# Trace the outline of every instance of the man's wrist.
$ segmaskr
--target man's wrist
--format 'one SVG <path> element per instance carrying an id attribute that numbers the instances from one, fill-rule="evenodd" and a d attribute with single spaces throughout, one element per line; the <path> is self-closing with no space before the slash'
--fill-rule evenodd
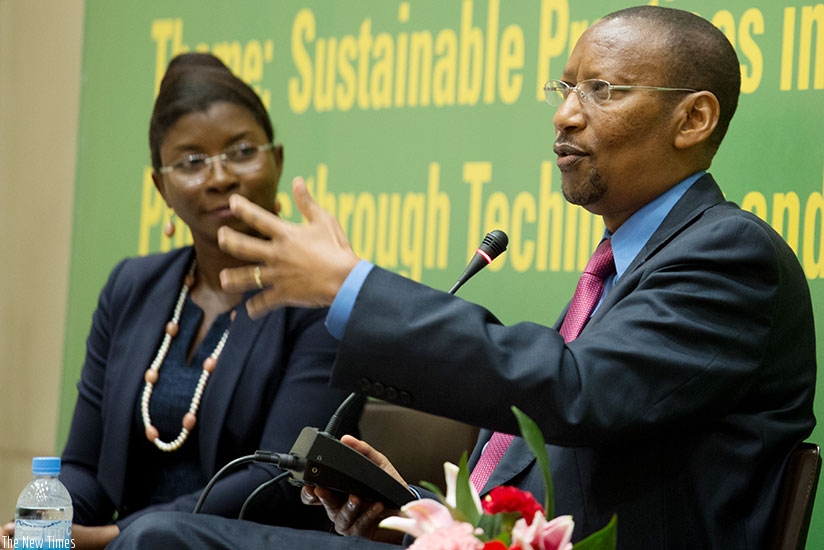
<path id="1" fill-rule="evenodd" d="M 368 275 L 375 265 L 365 260 L 360 260 L 352 269 L 344 280 L 331 305 L 326 320 L 326 326 L 332 336 L 339 340 L 342 339 L 345 329 L 355 303 L 356 298 Z"/>

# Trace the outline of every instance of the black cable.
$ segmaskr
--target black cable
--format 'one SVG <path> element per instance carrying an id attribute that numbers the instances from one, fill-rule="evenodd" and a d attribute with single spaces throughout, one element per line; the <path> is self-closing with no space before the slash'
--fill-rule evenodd
<path id="1" fill-rule="evenodd" d="M 217 481 L 221 478 L 229 471 L 241 465 L 251 462 L 261 462 L 275 465 L 282 469 L 297 471 L 302 471 L 305 466 L 305 459 L 288 454 L 267 452 L 258 450 L 252 455 L 246 455 L 233 460 L 221 468 L 210 480 L 204 488 L 193 510 L 195 514 L 199 513 L 207 496 Z"/>
<path id="2" fill-rule="evenodd" d="M 245 519 L 247 508 L 253 499 L 258 495 L 269 487 L 289 476 L 292 472 L 286 471 L 261 484 L 245 499 L 238 516 L 239 521 Z"/>
<path id="3" fill-rule="evenodd" d="M 352 393 L 341 403 L 330 418 L 324 431 L 328 434 L 336 438 L 339 438 L 337 431 L 342 418 L 344 417 L 347 410 L 355 406 L 360 406 L 366 398 L 364 394 Z"/>
<path id="4" fill-rule="evenodd" d="M 216 482 L 228 471 L 239 465 L 254 461 L 254 455 L 246 455 L 233 460 L 220 469 L 210 480 L 204 488 L 193 510 L 193 513 L 198 514 L 208 494 Z"/>

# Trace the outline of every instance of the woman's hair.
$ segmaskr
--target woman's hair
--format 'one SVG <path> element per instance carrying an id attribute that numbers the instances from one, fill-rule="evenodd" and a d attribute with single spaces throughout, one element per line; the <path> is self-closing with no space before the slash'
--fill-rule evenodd
<path id="1" fill-rule="evenodd" d="M 195 112 L 205 112 L 216 102 L 229 102 L 245 108 L 252 114 L 265 132 L 269 142 L 274 141 L 274 131 L 267 111 L 256 92 L 247 84 L 235 76 L 228 67 L 216 57 L 207 53 L 184 53 L 172 59 L 162 80 L 151 118 L 149 132 L 149 141 L 152 165 L 156 171 L 161 167 L 160 150 L 164 138 L 167 132 L 182 116 Z"/>

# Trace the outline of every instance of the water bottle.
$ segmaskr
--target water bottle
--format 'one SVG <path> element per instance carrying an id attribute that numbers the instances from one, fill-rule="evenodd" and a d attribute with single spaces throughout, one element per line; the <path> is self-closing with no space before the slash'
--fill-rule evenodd
<path id="1" fill-rule="evenodd" d="M 49 549 L 73 549 L 71 537 L 73 510 L 71 498 L 66 488 L 58 479 L 62 460 L 58 457 L 34 457 L 32 461 L 33 480 L 23 489 L 18 498 L 15 513 L 14 549 L 28 548 Z"/>

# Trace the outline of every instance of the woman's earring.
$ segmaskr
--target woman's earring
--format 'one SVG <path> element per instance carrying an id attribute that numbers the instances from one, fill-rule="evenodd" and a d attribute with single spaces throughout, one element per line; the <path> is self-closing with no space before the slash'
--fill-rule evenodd
<path id="1" fill-rule="evenodd" d="M 175 212 L 173 211 L 165 224 L 163 228 L 163 233 L 167 238 L 171 238 L 175 235 L 176 227 L 174 222 L 175 216 Z"/>

